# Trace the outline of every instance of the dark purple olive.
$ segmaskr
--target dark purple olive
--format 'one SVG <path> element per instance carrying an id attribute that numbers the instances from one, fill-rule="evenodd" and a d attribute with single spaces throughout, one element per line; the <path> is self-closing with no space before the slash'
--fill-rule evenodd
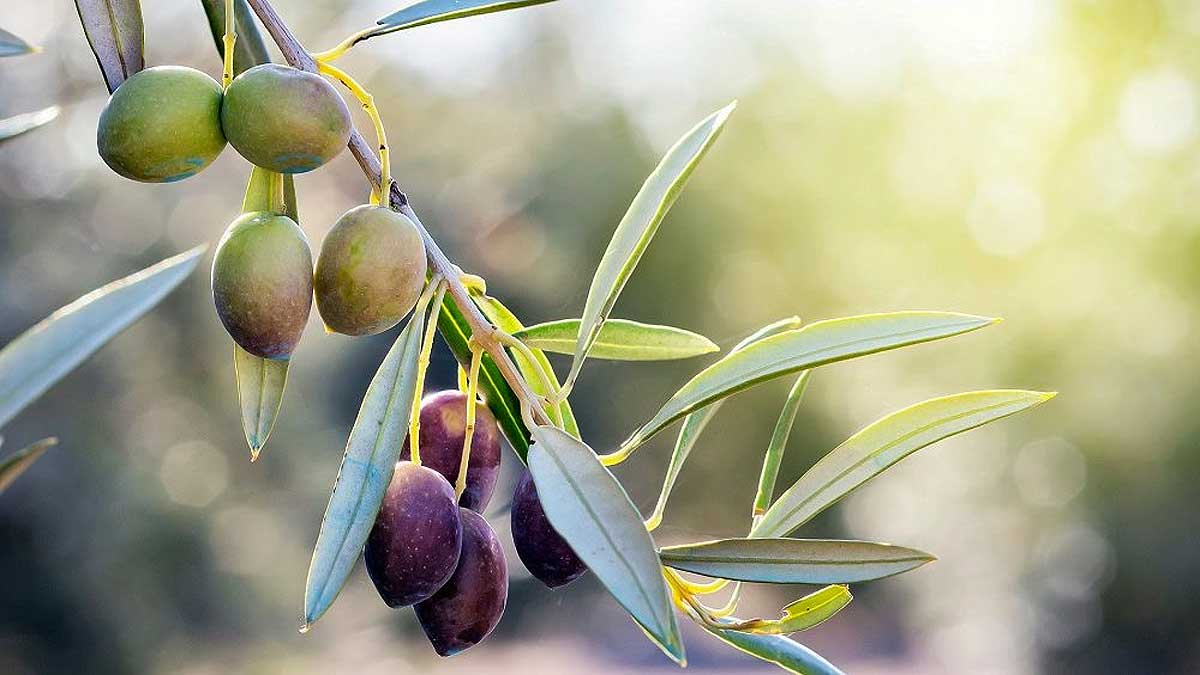
<path id="1" fill-rule="evenodd" d="M 462 391 L 447 390 L 428 395 L 422 401 L 420 411 L 420 456 L 422 465 L 438 471 L 452 484 L 456 481 L 461 463 L 462 448 L 465 437 L 467 397 Z M 461 506 L 480 513 L 491 499 L 498 478 L 501 452 L 501 436 L 496 420 L 486 405 L 478 404 L 476 408 L 475 426 L 464 491 L 459 501 Z M 410 459 L 411 453 L 407 439 L 400 454 L 401 459 Z"/>
<path id="2" fill-rule="evenodd" d="M 551 525 L 541 505 L 531 473 L 526 469 L 523 473 L 514 492 L 511 510 L 511 530 L 516 550 L 521 560 L 530 573 L 550 588 L 556 588 L 569 583 L 584 574 L 588 568 L 577 556 L 571 547 Z"/>
<path id="3" fill-rule="evenodd" d="M 453 489 L 437 471 L 403 461 L 398 463 L 364 550 L 364 559 L 368 573 L 381 597 L 391 608 L 411 605 L 431 597 L 453 575 L 459 558 L 463 540 L 463 526 Z"/>
<path id="4" fill-rule="evenodd" d="M 452 577 L 435 595 L 415 606 L 416 615 L 422 628 L 438 654 L 445 657 L 455 655 L 477 644 L 487 637 L 498 623 L 505 609 L 508 590 L 507 566 L 501 545 L 496 535 L 485 519 L 473 511 L 462 509 L 461 516 L 463 531 L 461 556 Z"/>

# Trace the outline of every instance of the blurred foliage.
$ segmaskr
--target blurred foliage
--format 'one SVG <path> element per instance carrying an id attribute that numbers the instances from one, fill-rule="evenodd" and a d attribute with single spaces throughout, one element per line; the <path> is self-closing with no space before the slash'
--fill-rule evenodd
<path id="1" fill-rule="evenodd" d="M 1007 317 L 999 327 L 951 342 L 833 367 L 813 378 L 780 474 L 784 486 L 843 437 L 884 413 L 935 395 L 998 385 L 1063 391 L 1041 411 L 922 452 L 801 531 L 807 536 L 844 535 L 906 544 L 939 555 L 939 561 L 907 576 L 853 589 L 859 602 L 804 638 L 848 672 L 1196 672 L 1200 651 L 1190 628 L 1200 624 L 1200 545 L 1195 533 L 1200 433 L 1190 395 L 1199 392 L 1200 220 L 1197 216 L 1200 4 L 1189 0 L 968 0 L 956 3 L 766 0 L 753 5 L 705 0 L 571 2 L 407 31 L 356 47 L 343 64 L 372 87 L 392 132 L 396 175 L 445 249 L 528 323 L 579 315 L 593 269 L 615 225 L 655 160 L 694 120 L 736 97 L 739 111 L 665 222 L 613 315 L 697 330 L 727 349 L 752 328 L 793 313 L 810 320 L 879 310 L 943 309 Z M 52 426 L 62 443 L 0 497 L 0 672 L 317 672 L 549 672 L 570 657 L 581 672 L 646 671 L 662 663 L 592 580 L 555 594 L 515 577 L 509 611 L 490 643 L 451 661 L 437 662 L 407 612 L 389 612 L 359 572 L 321 627 L 303 638 L 295 634 L 308 558 L 359 397 L 395 334 L 360 340 L 324 335 L 315 320 L 299 349 L 271 451 L 256 465 L 246 463 L 228 347 L 201 274 L 4 430 L 15 448 Z M 93 129 L 106 92 L 70 5 L 17 3 L 4 24 L 45 51 L 0 62 L 0 118 L 59 102 L 59 121 L 0 147 L 0 342 L 86 289 L 219 234 L 236 215 L 249 168 L 231 152 L 186 185 L 148 187 L 113 178 L 96 155 Z M 659 536 L 664 545 L 742 533 L 785 381 L 734 398 L 715 419 L 683 472 Z M 585 438 L 599 451 L 611 450 L 700 364 L 613 364 L 587 363 L 573 399 Z M 145 2 L 148 63 L 183 63 L 219 73 L 201 5 Z M 351 157 L 297 180 L 302 224 L 313 242 L 368 192 Z M 323 49 L 396 7 L 394 0 L 277 3 L 307 45 Z M 671 445 L 666 433 L 618 471 L 641 508 L 650 510 Z M 686 635 L 694 671 L 758 671 L 758 665 L 694 631 Z M 432 372 L 436 384 L 453 385 L 451 357 L 439 346 Z M 750 608 L 768 613 L 784 598 L 750 592 Z M 492 521 L 509 545 L 502 498 Z"/>

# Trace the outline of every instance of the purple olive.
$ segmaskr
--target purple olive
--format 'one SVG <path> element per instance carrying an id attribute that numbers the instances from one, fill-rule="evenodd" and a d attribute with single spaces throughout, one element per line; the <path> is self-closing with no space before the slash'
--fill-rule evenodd
<path id="1" fill-rule="evenodd" d="M 462 550 L 458 565 L 449 581 L 429 599 L 417 604 L 414 609 L 421 626 L 437 653 L 442 656 L 452 656 L 477 644 L 487 637 L 498 623 L 505 609 L 508 590 L 507 567 L 502 548 L 497 536 L 484 518 L 473 511 L 462 509 L 461 516 L 463 527 Z"/>
<path id="2" fill-rule="evenodd" d="M 588 568 L 577 556 L 572 548 L 551 525 L 541 505 L 531 473 L 526 469 L 523 473 L 514 492 L 511 510 L 511 530 L 516 550 L 521 560 L 532 575 L 552 589 L 569 583 L 584 574 Z"/>
<path id="3" fill-rule="evenodd" d="M 426 396 L 421 403 L 420 416 L 420 456 L 422 464 L 441 473 L 452 484 L 456 481 L 461 463 L 462 448 L 465 437 L 467 397 L 462 391 L 446 390 Z M 476 405 L 475 426 L 464 491 L 459 502 L 461 506 L 481 513 L 492 497 L 498 479 L 501 451 L 501 435 L 495 418 L 485 405 Z M 408 459 L 412 456 L 407 439 L 400 454 L 401 459 Z"/>
<path id="4" fill-rule="evenodd" d="M 452 487 L 438 472 L 403 461 L 398 463 L 364 550 L 364 559 L 368 573 L 381 597 L 391 608 L 411 605 L 431 597 L 454 573 L 463 543 L 463 525 Z"/>

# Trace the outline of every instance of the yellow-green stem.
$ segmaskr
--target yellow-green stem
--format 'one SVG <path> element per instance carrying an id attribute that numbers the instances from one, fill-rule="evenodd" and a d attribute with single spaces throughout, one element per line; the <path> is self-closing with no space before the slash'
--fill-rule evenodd
<path id="1" fill-rule="evenodd" d="M 420 452 L 420 409 L 426 373 L 431 359 L 431 353 L 438 314 L 441 310 L 446 287 L 441 277 L 434 277 L 428 284 L 425 294 L 433 293 L 432 308 L 426 325 L 417 367 L 416 381 L 409 425 L 409 442 L 412 462 L 417 465 L 421 465 Z M 418 304 L 418 311 L 424 311 L 424 305 Z M 429 298 L 423 298 L 427 303 Z"/>
<path id="2" fill-rule="evenodd" d="M 234 62 L 234 51 L 237 37 L 236 30 L 234 0 L 225 0 L 224 4 L 225 12 L 225 33 L 223 39 L 223 71 L 222 80 L 223 88 L 228 88 L 233 78 Z"/>
<path id="3" fill-rule="evenodd" d="M 387 194 L 391 186 L 390 153 L 385 129 L 380 113 L 372 95 L 348 73 L 325 61 L 317 60 L 318 69 L 323 73 L 337 80 L 347 87 L 358 100 L 373 123 L 378 142 L 381 177 L 379 189 L 372 192 L 372 202 L 378 204 L 382 196 Z"/>
<path id="4" fill-rule="evenodd" d="M 476 418 L 477 396 L 477 383 L 482 360 L 483 350 L 476 344 L 471 345 L 472 358 L 467 379 L 466 402 L 466 420 L 460 465 L 455 485 L 455 492 L 456 498 L 460 498 L 465 489 Z"/>

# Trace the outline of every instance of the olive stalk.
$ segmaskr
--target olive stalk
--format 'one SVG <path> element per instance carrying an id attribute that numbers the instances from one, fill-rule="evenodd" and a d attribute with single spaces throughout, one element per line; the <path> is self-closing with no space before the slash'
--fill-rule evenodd
<path id="1" fill-rule="evenodd" d="M 394 180 L 388 188 L 388 202 L 393 209 L 410 218 L 417 227 L 424 241 L 431 270 L 445 279 L 448 293 L 465 318 L 475 341 L 493 360 L 502 376 L 522 402 L 522 406 L 529 409 L 532 420 L 541 424 L 550 424 L 550 419 L 542 407 L 542 402 L 523 379 L 514 363 L 496 336 L 499 329 L 490 323 L 474 303 L 457 273 L 457 269 L 440 248 L 412 208 L 406 196 Z M 316 59 L 303 48 L 268 0 L 246 0 L 291 66 L 308 72 L 320 73 Z M 368 179 L 377 190 L 382 184 L 381 164 L 361 132 L 352 127 L 348 147 Z"/>
<path id="2" fill-rule="evenodd" d="M 222 88 L 227 90 L 233 78 L 234 62 L 234 50 L 237 38 L 235 17 L 234 0 L 225 0 L 224 6 L 225 10 L 225 32 L 223 38 L 224 49 L 223 54 L 223 63 Z"/>
<path id="3" fill-rule="evenodd" d="M 482 359 L 482 351 L 476 346 L 472 345 L 472 356 L 469 373 L 467 378 L 466 403 L 466 421 L 459 469 L 455 483 L 455 498 L 460 499 L 465 490 L 474 432 L 476 424 L 477 385 Z"/>
<path id="4" fill-rule="evenodd" d="M 435 295 L 432 302 L 432 308 L 422 341 L 420 353 L 418 358 L 416 382 L 410 416 L 409 429 L 409 441 L 411 450 L 411 460 L 415 465 L 421 466 L 420 447 L 420 410 L 426 372 L 430 363 L 433 343 L 433 339 L 437 323 L 437 315 L 441 312 L 442 304 L 446 289 L 445 282 L 441 277 L 435 276 L 430 282 L 429 288 L 436 288 Z"/>

